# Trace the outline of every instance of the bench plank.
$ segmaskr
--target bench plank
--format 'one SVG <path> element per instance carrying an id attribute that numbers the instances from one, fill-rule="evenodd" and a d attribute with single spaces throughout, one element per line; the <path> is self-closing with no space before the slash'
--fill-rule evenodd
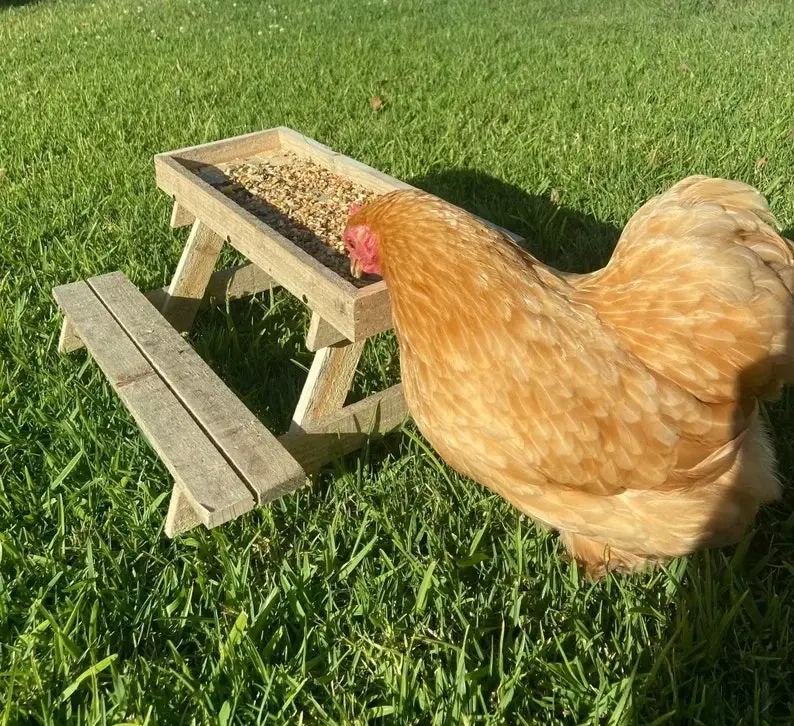
<path id="1" fill-rule="evenodd" d="M 305 484 L 306 475 L 300 465 L 212 370 L 183 338 L 159 313 L 122 273 L 116 272 L 89 279 L 88 284 L 148 361 L 192 415 L 252 491 L 258 504 L 264 504 Z"/>
<path id="2" fill-rule="evenodd" d="M 187 497 L 203 524 L 213 527 L 235 518 L 254 507 L 254 499 L 248 489 L 117 323 L 86 283 L 73 283 L 55 288 L 53 294 L 59 305 L 153 448 L 176 480 L 184 485 Z"/>
<path id="3" fill-rule="evenodd" d="M 253 295 L 277 287 L 276 283 L 265 273 L 250 262 L 214 272 L 210 278 L 201 304 L 200 309 L 215 305 L 224 305 L 227 299 L 232 300 Z M 74 335 L 68 317 L 63 324 L 58 349 L 60 353 L 70 353 L 83 347 L 82 341 Z M 168 287 L 153 288 L 143 294 L 156 309 L 161 310 L 168 294 Z M 180 332 L 185 332 L 179 327 L 178 321 L 168 320 Z"/>

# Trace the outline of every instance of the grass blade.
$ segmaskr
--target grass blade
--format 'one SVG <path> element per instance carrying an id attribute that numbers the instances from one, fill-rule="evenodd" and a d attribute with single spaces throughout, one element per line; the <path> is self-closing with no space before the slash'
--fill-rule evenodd
<path id="1" fill-rule="evenodd" d="M 91 666 L 81 673 L 63 692 L 59 700 L 62 702 L 66 701 L 79 687 L 86 679 L 94 677 L 106 668 L 117 659 L 118 655 L 114 654 L 103 659 L 97 663 Z"/>

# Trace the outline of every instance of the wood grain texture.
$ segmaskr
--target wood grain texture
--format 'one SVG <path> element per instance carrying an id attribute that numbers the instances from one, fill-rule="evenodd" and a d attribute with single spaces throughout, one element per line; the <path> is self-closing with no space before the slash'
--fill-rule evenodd
<path id="1" fill-rule="evenodd" d="M 385 331 L 391 330 L 393 326 L 390 298 L 386 282 L 381 280 L 359 290 L 354 303 L 354 340 L 363 340 Z"/>
<path id="2" fill-rule="evenodd" d="M 89 279 L 88 283 L 148 361 L 200 425 L 254 494 L 257 503 L 263 504 L 304 484 L 305 475 L 300 466 L 250 411 L 218 377 L 185 340 L 157 312 L 137 289 L 119 272 Z"/>
<path id="3" fill-rule="evenodd" d="M 273 280 L 252 263 L 247 263 L 217 271 L 211 276 L 199 308 L 200 310 L 212 305 L 223 305 L 227 299 L 232 300 L 253 295 L 270 289 L 277 286 Z M 85 346 L 78 336 L 72 335 L 71 325 L 66 317 L 61 332 L 65 347 L 61 348 L 59 343 L 59 353 L 69 353 Z M 153 288 L 143 294 L 156 309 L 161 310 L 168 293 L 168 287 Z M 180 332 L 186 332 L 170 320 L 173 327 Z"/>
<path id="4" fill-rule="evenodd" d="M 64 313 L 70 318 L 89 351 L 153 448 L 175 479 L 186 484 L 185 496 L 202 523 L 208 527 L 213 527 L 239 516 L 254 506 L 254 496 L 180 402 L 137 348 L 86 283 L 75 283 L 54 288 L 53 294 Z"/>
<path id="5" fill-rule="evenodd" d="M 316 353 L 292 420 L 290 431 L 305 430 L 307 425 L 311 424 L 328 414 L 336 412 L 343 407 L 359 360 L 363 349 L 364 341 L 354 343 L 343 344 L 339 346 L 323 348 Z"/>
<path id="6" fill-rule="evenodd" d="M 412 189 L 410 185 L 331 149 L 327 146 L 289 128 L 279 127 L 278 131 L 281 148 L 313 161 L 333 172 L 341 175 L 379 194 L 398 189 Z"/>
<path id="7" fill-rule="evenodd" d="M 162 305 L 161 311 L 164 317 L 169 320 L 174 327 L 181 331 L 189 330 L 204 298 L 207 287 L 224 244 L 223 239 L 200 220 L 195 220 L 190 235 L 183 249 L 182 254 Z"/>
<path id="8" fill-rule="evenodd" d="M 359 448 L 372 436 L 395 430 L 405 423 L 409 416 L 402 391 L 402 386 L 398 384 L 382 392 L 375 394 L 305 425 L 305 430 L 293 430 L 278 439 L 309 474 L 314 473 L 326 464 Z"/>
<path id="9" fill-rule="evenodd" d="M 199 308 L 200 310 L 213 305 L 223 305 L 227 300 L 233 300 L 249 296 L 277 287 L 273 279 L 252 263 L 245 263 L 240 265 L 216 271 L 211 275 Z M 169 287 L 154 288 L 144 293 L 146 297 L 155 308 L 161 310 Z M 174 324 L 174 320 L 169 320 L 173 327 L 181 332 L 185 332 Z"/>
<path id="10" fill-rule="evenodd" d="M 208 184 L 167 155 L 156 156 L 157 184 L 181 203 L 185 201 L 188 207 L 201 210 L 201 219 L 247 258 L 258 266 L 292 294 L 301 300 L 349 338 L 353 337 L 353 301 L 358 289 L 271 228 L 254 215 Z"/>
<path id="11" fill-rule="evenodd" d="M 59 336 L 58 347 L 58 352 L 62 354 L 70 353 L 83 347 L 83 343 L 76 331 L 73 324 L 69 318 L 64 316 Z"/>
<path id="12" fill-rule="evenodd" d="M 306 344 L 309 351 L 314 352 L 329 346 L 350 342 L 342 334 L 326 321 L 321 318 L 318 314 L 313 313 L 311 317 L 309 328 L 307 333 Z"/>
<path id="13" fill-rule="evenodd" d="M 280 140 L 276 129 L 268 129 L 228 138 L 223 140 L 205 143 L 168 152 L 170 156 L 177 157 L 187 162 L 197 162 L 203 166 L 221 163 L 237 158 L 245 158 L 269 149 L 278 148 Z"/>
<path id="14" fill-rule="evenodd" d="M 186 486 L 180 481 L 175 480 L 165 521 L 164 530 L 167 537 L 172 538 L 202 523 L 200 520 L 189 500 L 186 491 Z"/>
<path id="15" fill-rule="evenodd" d="M 177 228 L 192 225 L 195 220 L 195 215 L 176 202 L 173 205 L 170 221 L 170 226 L 173 228 Z"/>

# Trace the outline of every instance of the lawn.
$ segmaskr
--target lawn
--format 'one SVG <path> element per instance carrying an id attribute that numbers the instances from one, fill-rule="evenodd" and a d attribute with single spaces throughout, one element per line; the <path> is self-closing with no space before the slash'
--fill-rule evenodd
<path id="1" fill-rule="evenodd" d="M 103 0 L 95 2 L 15 1 L 0 11 L 0 723 L 620 724 L 791 724 L 794 720 L 794 496 L 764 511 L 755 530 L 739 547 L 689 557 L 654 575 L 589 584 L 559 558 L 557 540 L 518 516 L 510 506 L 447 469 L 412 431 L 347 458 L 301 491 L 210 532 L 200 528 L 173 542 L 162 534 L 170 478 L 84 351 L 62 359 L 55 351 L 60 320 L 50 292 L 58 284 L 120 268 L 143 290 L 168 282 L 187 231 L 168 229 L 169 200 L 155 188 L 152 154 L 277 125 L 288 125 L 385 172 L 431 190 L 523 235 L 539 258 L 566 269 L 591 269 L 607 258 L 621 227 L 643 201 L 690 172 L 737 178 L 759 186 L 785 228 L 794 228 L 794 4 L 787 2 L 520 0 L 325 0 Z M 199 351 L 268 426 L 284 430 L 311 357 L 302 345 L 307 312 L 286 296 L 275 293 L 202 314 L 191 338 Z M 398 380 L 394 341 L 387 335 L 369 348 L 356 388 L 361 393 Z M 786 481 L 794 468 L 794 403 L 788 395 L 769 409 Z"/>

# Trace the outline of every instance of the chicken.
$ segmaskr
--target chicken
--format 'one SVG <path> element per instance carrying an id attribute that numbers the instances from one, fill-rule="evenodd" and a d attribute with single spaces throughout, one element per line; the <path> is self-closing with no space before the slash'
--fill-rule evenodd
<path id="1" fill-rule="evenodd" d="M 541 525 L 558 531 L 567 551 L 594 578 L 608 570 L 634 571 L 704 548 L 736 543 L 754 520 L 760 505 L 780 498 L 774 451 L 760 415 L 758 400 L 777 397 L 782 385 L 794 381 L 794 257 L 790 243 L 778 235 L 765 198 L 742 182 L 691 176 L 645 204 L 628 222 L 606 267 L 590 275 L 565 275 L 546 266 L 505 237 L 458 208 L 415 189 L 391 192 L 352 212 L 344 236 L 354 274 L 382 274 L 389 288 L 406 402 L 419 430 L 450 466 L 498 494 Z"/>

